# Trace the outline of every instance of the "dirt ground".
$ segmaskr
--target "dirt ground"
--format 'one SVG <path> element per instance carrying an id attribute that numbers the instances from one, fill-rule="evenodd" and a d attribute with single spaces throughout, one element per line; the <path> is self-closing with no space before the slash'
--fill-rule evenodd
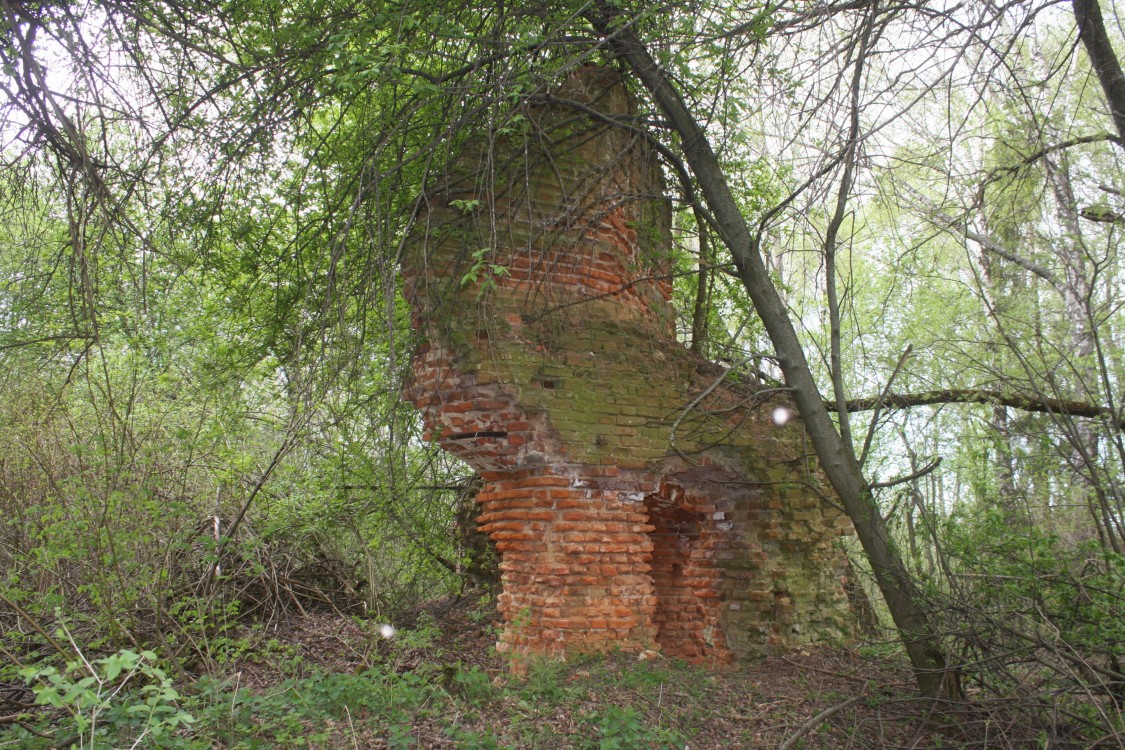
<path id="1" fill-rule="evenodd" d="M 300 656 L 292 661 L 329 673 L 356 672 L 380 664 L 400 674 L 423 673 L 429 681 L 446 686 L 451 697 L 460 698 L 457 673 L 487 674 L 488 694 L 476 701 L 454 700 L 442 710 L 420 710 L 409 717 L 409 747 L 591 748 L 684 747 L 694 750 L 737 748 L 897 748 L 1042 746 L 1042 736 L 999 706 L 949 707 L 918 699 L 908 665 L 893 644 L 872 644 L 859 649 L 825 645 L 715 672 L 659 657 L 646 661 L 628 653 L 533 666 L 524 676 L 513 676 L 494 649 L 498 622 L 486 598 L 451 598 L 412 613 L 397 624 L 394 637 L 382 637 L 376 621 L 365 627 L 337 615 L 318 614 L 290 622 L 279 640 Z M 396 747 L 379 729 L 360 730 L 354 723 L 340 737 L 340 747 Z M 281 677 L 266 663 L 240 665 L 241 684 L 268 691 Z M 616 717 L 623 728 L 617 740 L 606 734 L 605 716 Z M 651 744 L 654 736 L 671 738 L 667 744 Z M 630 741 L 629 730 L 648 739 Z M 1051 747 L 1071 746 L 1057 741 Z"/>

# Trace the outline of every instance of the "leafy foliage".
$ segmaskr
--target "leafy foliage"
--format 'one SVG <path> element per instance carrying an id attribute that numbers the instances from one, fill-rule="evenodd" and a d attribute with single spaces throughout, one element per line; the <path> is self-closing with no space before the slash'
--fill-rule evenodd
<path id="1" fill-rule="evenodd" d="M 61 673 L 53 667 L 28 667 L 20 670 L 20 676 L 35 683 L 35 703 L 64 710 L 70 719 L 58 727 L 55 732 L 77 739 L 77 746 L 94 750 L 125 746 L 146 746 L 167 747 L 177 729 L 189 727 L 196 721 L 191 714 L 176 705 L 181 697 L 164 671 L 156 666 L 157 656 L 152 651 L 138 652 L 124 650 L 89 663 L 85 658 L 68 662 Z"/>
<path id="2" fill-rule="evenodd" d="M 131 732 L 168 742 L 180 701 L 163 688 L 168 673 L 218 671 L 248 648 L 234 630 L 321 608 L 384 616 L 468 585 L 487 554 L 469 544 L 473 492 L 464 468 L 421 441 L 414 413 L 400 398 L 413 340 L 395 263 L 419 205 L 459 150 L 526 133 L 529 104 L 580 64 L 614 62 L 587 6 L 243 0 L 208 3 L 8 4 L 0 35 L 0 587 L 0 643 L 48 686 L 41 695 L 95 722 L 72 730 L 99 743 Z M 1090 64 L 1072 52 L 1071 16 L 1047 2 L 949 7 L 815 3 L 796 6 L 611 2 L 615 33 L 627 26 L 649 45 L 707 135 L 802 341 L 821 391 L 835 404 L 853 397 L 972 388 L 1097 407 L 1100 418 L 963 403 L 851 414 L 851 442 L 878 503 L 969 675 L 991 694 L 1064 695 L 1094 713 L 1088 733 L 1120 737 L 1122 554 L 1125 550 L 1125 441 L 1122 436 L 1122 157 Z M 748 381 L 783 385 L 769 338 L 717 240 L 716 224 L 656 103 L 634 84 L 640 116 L 627 125 L 660 146 L 675 202 L 674 294 L 683 339 Z M 663 742 L 626 709 L 588 719 L 602 746 Z M 482 240 L 460 281 L 485 291 L 507 272 Z M 557 701 L 569 695 L 549 666 L 534 667 L 523 699 Z M 64 621 L 91 661 L 76 664 L 49 648 L 49 634 Z M 491 697 L 481 672 L 457 671 L 452 684 L 474 706 Z M 267 701 L 229 724 L 229 732 L 255 734 L 254 715 L 287 722 Z M 387 735 L 408 746 L 390 706 L 354 705 L 387 713 Z M 251 745 L 298 741 L 299 721 Z M 318 686 L 293 682 L 292 691 L 329 711 Z M 495 746 L 495 738 L 455 727 L 465 745 Z M 367 682 L 327 681 L 348 697 Z M 836 255 L 829 265 L 826 238 L 835 216 Z M 476 213 L 485 202 L 468 197 L 453 208 Z"/>

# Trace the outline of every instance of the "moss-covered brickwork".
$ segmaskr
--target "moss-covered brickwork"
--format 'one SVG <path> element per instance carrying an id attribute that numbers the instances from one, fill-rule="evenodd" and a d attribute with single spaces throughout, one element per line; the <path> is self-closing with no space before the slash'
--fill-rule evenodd
<path id="1" fill-rule="evenodd" d="M 614 72 L 589 66 L 578 71 L 546 103 L 526 107 L 520 133 L 474 140 L 441 185 L 433 185 L 404 258 L 406 290 L 422 340 L 407 395 L 421 410 L 430 436 L 478 470 L 483 481 L 480 523 L 501 552 L 503 632 L 499 646 L 506 652 L 559 654 L 613 648 L 659 649 L 671 655 L 720 663 L 820 639 L 844 637 L 850 617 L 843 587 L 845 559 L 836 542 L 851 526 L 829 501 L 797 420 L 780 427 L 770 417 L 784 396 L 720 383 L 721 369 L 689 352 L 675 338 L 667 272 L 672 227 L 661 174 L 642 138 L 626 126 L 633 108 Z M 567 103 L 576 102 L 606 117 L 593 117 Z"/>

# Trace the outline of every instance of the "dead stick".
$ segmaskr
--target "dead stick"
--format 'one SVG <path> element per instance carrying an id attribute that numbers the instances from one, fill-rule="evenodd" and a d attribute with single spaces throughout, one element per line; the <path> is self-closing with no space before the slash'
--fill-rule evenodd
<path id="1" fill-rule="evenodd" d="M 788 750 L 802 737 L 826 719 L 859 700 L 863 695 L 857 695 L 842 702 L 828 708 L 813 717 L 804 724 L 779 747 L 779 750 Z"/>

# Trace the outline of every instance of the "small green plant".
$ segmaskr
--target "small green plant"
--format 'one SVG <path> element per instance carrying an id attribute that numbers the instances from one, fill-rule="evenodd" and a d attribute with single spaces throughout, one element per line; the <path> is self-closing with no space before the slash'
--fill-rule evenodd
<path id="1" fill-rule="evenodd" d="M 406 750 L 415 746 L 416 742 L 414 738 L 410 735 L 411 727 L 409 724 L 394 723 L 390 726 L 387 739 L 388 746 L 393 750 Z"/>
<path id="2" fill-rule="evenodd" d="M 567 690 L 561 681 L 565 667 L 564 663 L 558 660 L 537 658 L 529 661 L 527 666 L 526 681 L 521 692 L 526 698 L 544 699 L 553 702 L 557 702 L 566 696 Z"/>
<path id="3" fill-rule="evenodd" d="M 223 601 L 217 598 L 201 596 L 185 596 L 169 607 L 168 613 L 176 623 L 178 632 L 172 636 L 172 640 L 186 638 L 192 644 L 194 652 L 207 663 L 217 665 L 229 664 L 247 655 L 251 650 L 250 641 L 234 636 L 242 605 L 239 600 Z"/>
<path id="4" fill-rule="evenodd" d="M 395 666 L 392 671 L 396 671 L 405 664 L 417 662 L 420 656 L 425 656 L 421 663 L 416 665 L 416 671 L 420 674 L 428 674 L 439 669 L 438 665 L 444 653 L 439 644 L 442 634 L 440 629 L 428 613 L 423 613 L 413 628 L 394 630 L 391 639 L 391 663 Z"/>
<path id="5" fill-rule="evenodd" d="M 264 694 L 240 688 L 232 691 L 229 683 L 201 679 L 198 696 L 200 720 L 198 735 L 223 738 L 231 748 L 321 747 L 326 740 L 318 739 L 317 729 L 346 722 L 366 725 L 382 733 L 391 747 L 412 747 L 418 740 L 410 734 L 412 721 L 443 710 L 442 694 L 431 683 L 412 672 L 396 673 L 375 667 L 359 673 L 317 673 L 298 679 L 286 679 Z"/>
<path id="6" fill-rule="evenodd" d="M 491 593 L 486 593 L 481 595 L 475 607 L 468 612 L 469 619 L 478 624 L 483 622 L 495 613 L 495 607 Z"/>
<path id="7" fill-rule="evenodd" d="M 640 662 L 632 669 L 623 673 L 621 677 L 621 683 L 624 687 L 636 689 L 641 688 L 656 688 L 669 681 L 669 676 L 665 671 L 647 662 Z"/>
<path id="8" fill-rule="evenodd" d="M 449 201 L 449 205 L 465 214 L 471 214 L 481 205 L 481 201 L 478 199 L 454 199 Z"/>
<path id="9" fill-rule="evenodd" d="M 487 731 L 480 733 L 454 725 L 445 730 L 445 734 L 453 741 L 460 750 L 502 750 L 503 747 L 492 733 Z"/>
<path id="10" fill-rule="evenodd" d="M 155 664 L 157 657 L 152 651 L 136 652 L 128 649 L 92 662 L 83 657 L 68 662 L 61 673 L 53 666 L 23 668 L 19 671 L 23 678 L 34 683 L 35 703 L 63 709 L 70 717 L 70 729 L 79 748 L 94 750 L 101 748 L 138 747 L 149 741 L 160 745 L 175 729 L 195 723 L 194 716 L 176 706 L 180 697 L 166 673 Z"/>
<path id="11" fill-rule="evenodd" d="M 683 747 L 684 743 L 674 732 L 658 726 L 651 726 L 643 714 L 631 707 L 610 706 L 603 713 L 592 715 L 590 722 L 597 731 L 597 750 L 647 750 L 655 748 L 662 750 L 672 750 Z"/>
<path id="12" fill-rule="evenodd" d="M 484 247 L 472 252 L 473 261 L 468 270 L 461 278 L 459 285 L 463 288 L 479 282 L 480 286 L 478 297 L 495 288 L 498 279 L 509 274 L 509 269 L 505 266 L 489 262 L 486 257 L 493 251 L 488 247 Z"/>
<path id="13" fill-rule="evenodd" d="M 468 669 L 461 668 L 453 675 L 453 683 L 466 700 L 474 704 L 480 704 L 486 702 L 492 696 L 492 685 L 488 674 L 479 667 L 474 665 Z"/>

